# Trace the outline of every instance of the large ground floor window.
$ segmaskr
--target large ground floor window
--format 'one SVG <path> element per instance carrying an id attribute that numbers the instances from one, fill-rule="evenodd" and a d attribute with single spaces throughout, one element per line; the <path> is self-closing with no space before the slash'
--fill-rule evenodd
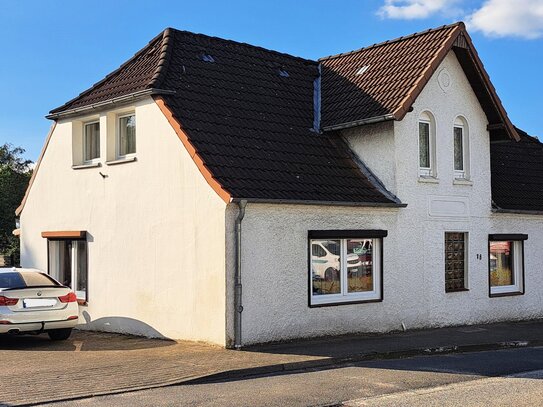
<path id="1" fill-rule="evenodd" d="M 524 294 L 524 242 L 527 238 L 527 235 L 507 235 L 495 234 L 489 236 L 489 270 L 490 296 L 498 296 L 520 294 Z"/>
<path id="2" fill-rule="evenodd" d="M 338 303 L 346 303 L 382 300 L 382 239 L 388 232 L 376 230 L 366 231 L 309 231 L 310 281 L 310 305 L 314 306 Z"/>
<path id="3" fill-rule="evenodd" d="M 70 287 L 76 293 L 78 300 L 87 301 L 87 242 L 84 240 L 72 240 L 64 239 L 62 240 L 48 240 L 49 264 L 49 274 L 54 278 L 64 285 Z"/>

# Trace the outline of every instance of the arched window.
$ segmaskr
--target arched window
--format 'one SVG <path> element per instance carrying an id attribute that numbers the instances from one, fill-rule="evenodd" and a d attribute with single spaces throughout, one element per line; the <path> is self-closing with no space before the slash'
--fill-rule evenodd
<path id="1" fill-rule="evenodd" d="M 436 152 L 435 121 L 433 115 L 428 112 L 423 112 L 419 118 L 419 175 L 425 177 L 436 177 Z"/>
<path id="2" fill-rule="evenodd" d="M 467 122 L 465 118 L 458 116 L 455 120 L 453 128 L 454 160 L 454 179 L 469 179 L 469 135 Z"/>

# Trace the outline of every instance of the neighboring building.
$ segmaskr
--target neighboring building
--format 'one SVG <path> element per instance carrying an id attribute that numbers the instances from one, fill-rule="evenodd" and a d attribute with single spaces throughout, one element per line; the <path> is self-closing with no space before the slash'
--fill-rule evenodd
<path id="1" fill-rule="evenodd" d="M 72 286 L 80 298 L 83 328 L 211 342 L 228 346 L 315 336 L 363 332 L 374 332 L 543 317 L 543 146 L 512 125 L 461 22 L 339 55 L 311 61 L 241 43 L 170 29 L 165 30 L 119 69 L 47 116 L 55 121 L 20 209 L 22 266 L 43 269 Z"/>

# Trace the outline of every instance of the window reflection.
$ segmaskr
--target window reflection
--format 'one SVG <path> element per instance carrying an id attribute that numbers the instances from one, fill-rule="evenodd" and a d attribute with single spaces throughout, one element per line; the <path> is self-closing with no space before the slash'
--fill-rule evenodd
<path id="1" fill-rule="evenodd" d="M 490 241 L 490 276 L 491 286 L 505 286 L 514 285 L 513 260 L 512 241 Z"/>
<path id="2" fill-rule="evenodd" d="M 373 291 L 373 239 L 349 239 L 347 242 L 347 270 L 348 292 L 356 292 Z"/>
<path id="3" fill-rule="evenodd" d="M 337 294 L 341 292 L 340 269 L 341 269 L 341 245 L 340 240 L 312 240 L 311 245 L 311 266 L 313 286 L 313 295 Z"/>

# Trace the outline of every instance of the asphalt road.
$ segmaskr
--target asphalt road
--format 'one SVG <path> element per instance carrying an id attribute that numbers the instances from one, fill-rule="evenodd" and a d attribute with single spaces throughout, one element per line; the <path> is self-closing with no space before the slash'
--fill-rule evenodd
<path id="1" fill-rule="evenodd" d="M 327 370 L 298 372 L 273 376 L 218 383 L 183 385 L 54 404 L 50 406 L 127 406 L 131 407 L 144 406 L 324 406 L 334 405 L 365 406 L 543 406 L 543 348 L 521 348 L 506 350 L 437 356 L 428 356 L 405 359 L 372 361 Z"/>

